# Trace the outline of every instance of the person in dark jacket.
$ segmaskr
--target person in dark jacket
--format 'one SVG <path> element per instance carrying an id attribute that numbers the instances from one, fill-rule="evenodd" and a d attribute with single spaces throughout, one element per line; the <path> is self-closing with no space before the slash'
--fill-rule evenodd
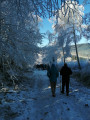
<path id="1" fill-rule="evenodd" d="M 63 67 L 62 67 L 60 71 L 60 75 L 62 75 L 62 89 L 61 93 L 64 93 L 64 87 L 66 84 L 66 94 L 68 97 L 69 93 L 69 86 L 70 76 L 72 73 L 71 69 L 68 67 L 66 63 L 65 63 Z"/>
<path id="2" fill-rule="evenodd" d="M 55 97 L 55 92 L 56 88 L 57 78 L 59 74 L 57 69 L 55 65 L 56 64 L 52 64 L 49 72 L 50 78 L 50 82 L 51 86 L 52 96 Z"/>

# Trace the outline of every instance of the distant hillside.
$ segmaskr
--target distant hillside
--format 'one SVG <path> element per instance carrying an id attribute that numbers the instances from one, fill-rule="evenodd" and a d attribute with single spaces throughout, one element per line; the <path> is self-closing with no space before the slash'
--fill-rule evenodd
<path id="1" fill-rule="evenodd" d="M 81 44 L 77 45 L 79 57 L 88 58 L 90 59 L 90 43 L 88 44 Z M 71 53 L 72 55 L 76 55 L 75 48 L 74 44 L 72 47 L 71 45 Z"/>
<path id="2" fill-rule="evenodd" d="M 79 57 L 81 58 L 90 59 L 90 43 L 88 44 L 79 44 L 77 45 Z M 76 55 L 76 52 L 75 47 L 73 44 L 71 47 L 71 50 L 70 50 L 73 57 L 77 56 Z M 57 47 L 57 53 L 62 54 L 60 55 L 64 54 L 62 52 L 62 48 Z M 45 51 L 51 49 L 49 47 L 53 47 L 51 46 L 47 46 L 47 47 L 43 47 L 44 52 Z M 41 49 L 42 49 L 42 48 L 41 47 Z"/>

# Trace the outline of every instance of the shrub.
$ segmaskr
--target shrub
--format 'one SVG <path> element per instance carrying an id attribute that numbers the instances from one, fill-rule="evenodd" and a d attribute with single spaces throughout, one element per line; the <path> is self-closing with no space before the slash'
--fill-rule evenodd
<path id="1" fill-rule="evenodd" d="M 80 81 L 81 82 L 85 85 L 90 87 L 90 63 L 89 63 L 85 66 L 84 64 L 81 70 L 74 71 L 73 73 L 73 77 L 77 79 L 76 80 Z"/>

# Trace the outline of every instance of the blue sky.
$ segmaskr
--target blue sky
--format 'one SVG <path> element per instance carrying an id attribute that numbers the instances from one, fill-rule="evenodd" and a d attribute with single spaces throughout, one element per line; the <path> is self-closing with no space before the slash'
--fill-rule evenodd
<path id="1" fill-rule="evenodd" d="M 40 32 L 42 33 L 46 33 L 46 31 L 50 30 L 48 31 L 53 32 L 52 25 L 48 20 L 48 18 L 45 19 L 43 19 L 42 26 L 40 28 Z M 84 13 L 86 13 L 90 12 L 90 5 L 85 5 L 84 8 Z M 44 38 L 43 41 L 42 45 L 40 46 L 44 46 L 48 44 L 48 38 Z M 88 41 L 84 38 L 82 38 L 82 40 L 78 43 L 86 43 Z M 82 4 L 83 0 L 79 0 L 79 3 Z"/>

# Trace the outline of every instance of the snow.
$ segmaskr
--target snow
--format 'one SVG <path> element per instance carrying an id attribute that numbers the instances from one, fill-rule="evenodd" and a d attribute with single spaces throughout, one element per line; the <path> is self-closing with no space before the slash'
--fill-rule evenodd
<path id="1" fill-rule="evenodd" d="M 56 92 L 56 97 L 53 97 L 52 98 L 50 85 L 48 77 L 46 75 L 47 72 L 44 70 L 45 71 L 38 70 L 34 70 L 34 72 L 29 74 L 29 72 L 25 73 L 25 76 L 27 73 L 28 78 L 21 84 L 18 86 L 19 88 L 15 90 L 11 89 L 13 88 L 7 88 L 9 89 L 5 92 L 2 88 L 2 92 L 0 89 L 0 120 L 90 120 L 90 89 L 84 86 L 76 81 L 71 76 L 70 89 L 70 95 L 68 96 L 65 95 L 67 94 L 61 94 L 60 92 L 59 81 L 60 83 L 60 78 L 58 78 Z"/>

